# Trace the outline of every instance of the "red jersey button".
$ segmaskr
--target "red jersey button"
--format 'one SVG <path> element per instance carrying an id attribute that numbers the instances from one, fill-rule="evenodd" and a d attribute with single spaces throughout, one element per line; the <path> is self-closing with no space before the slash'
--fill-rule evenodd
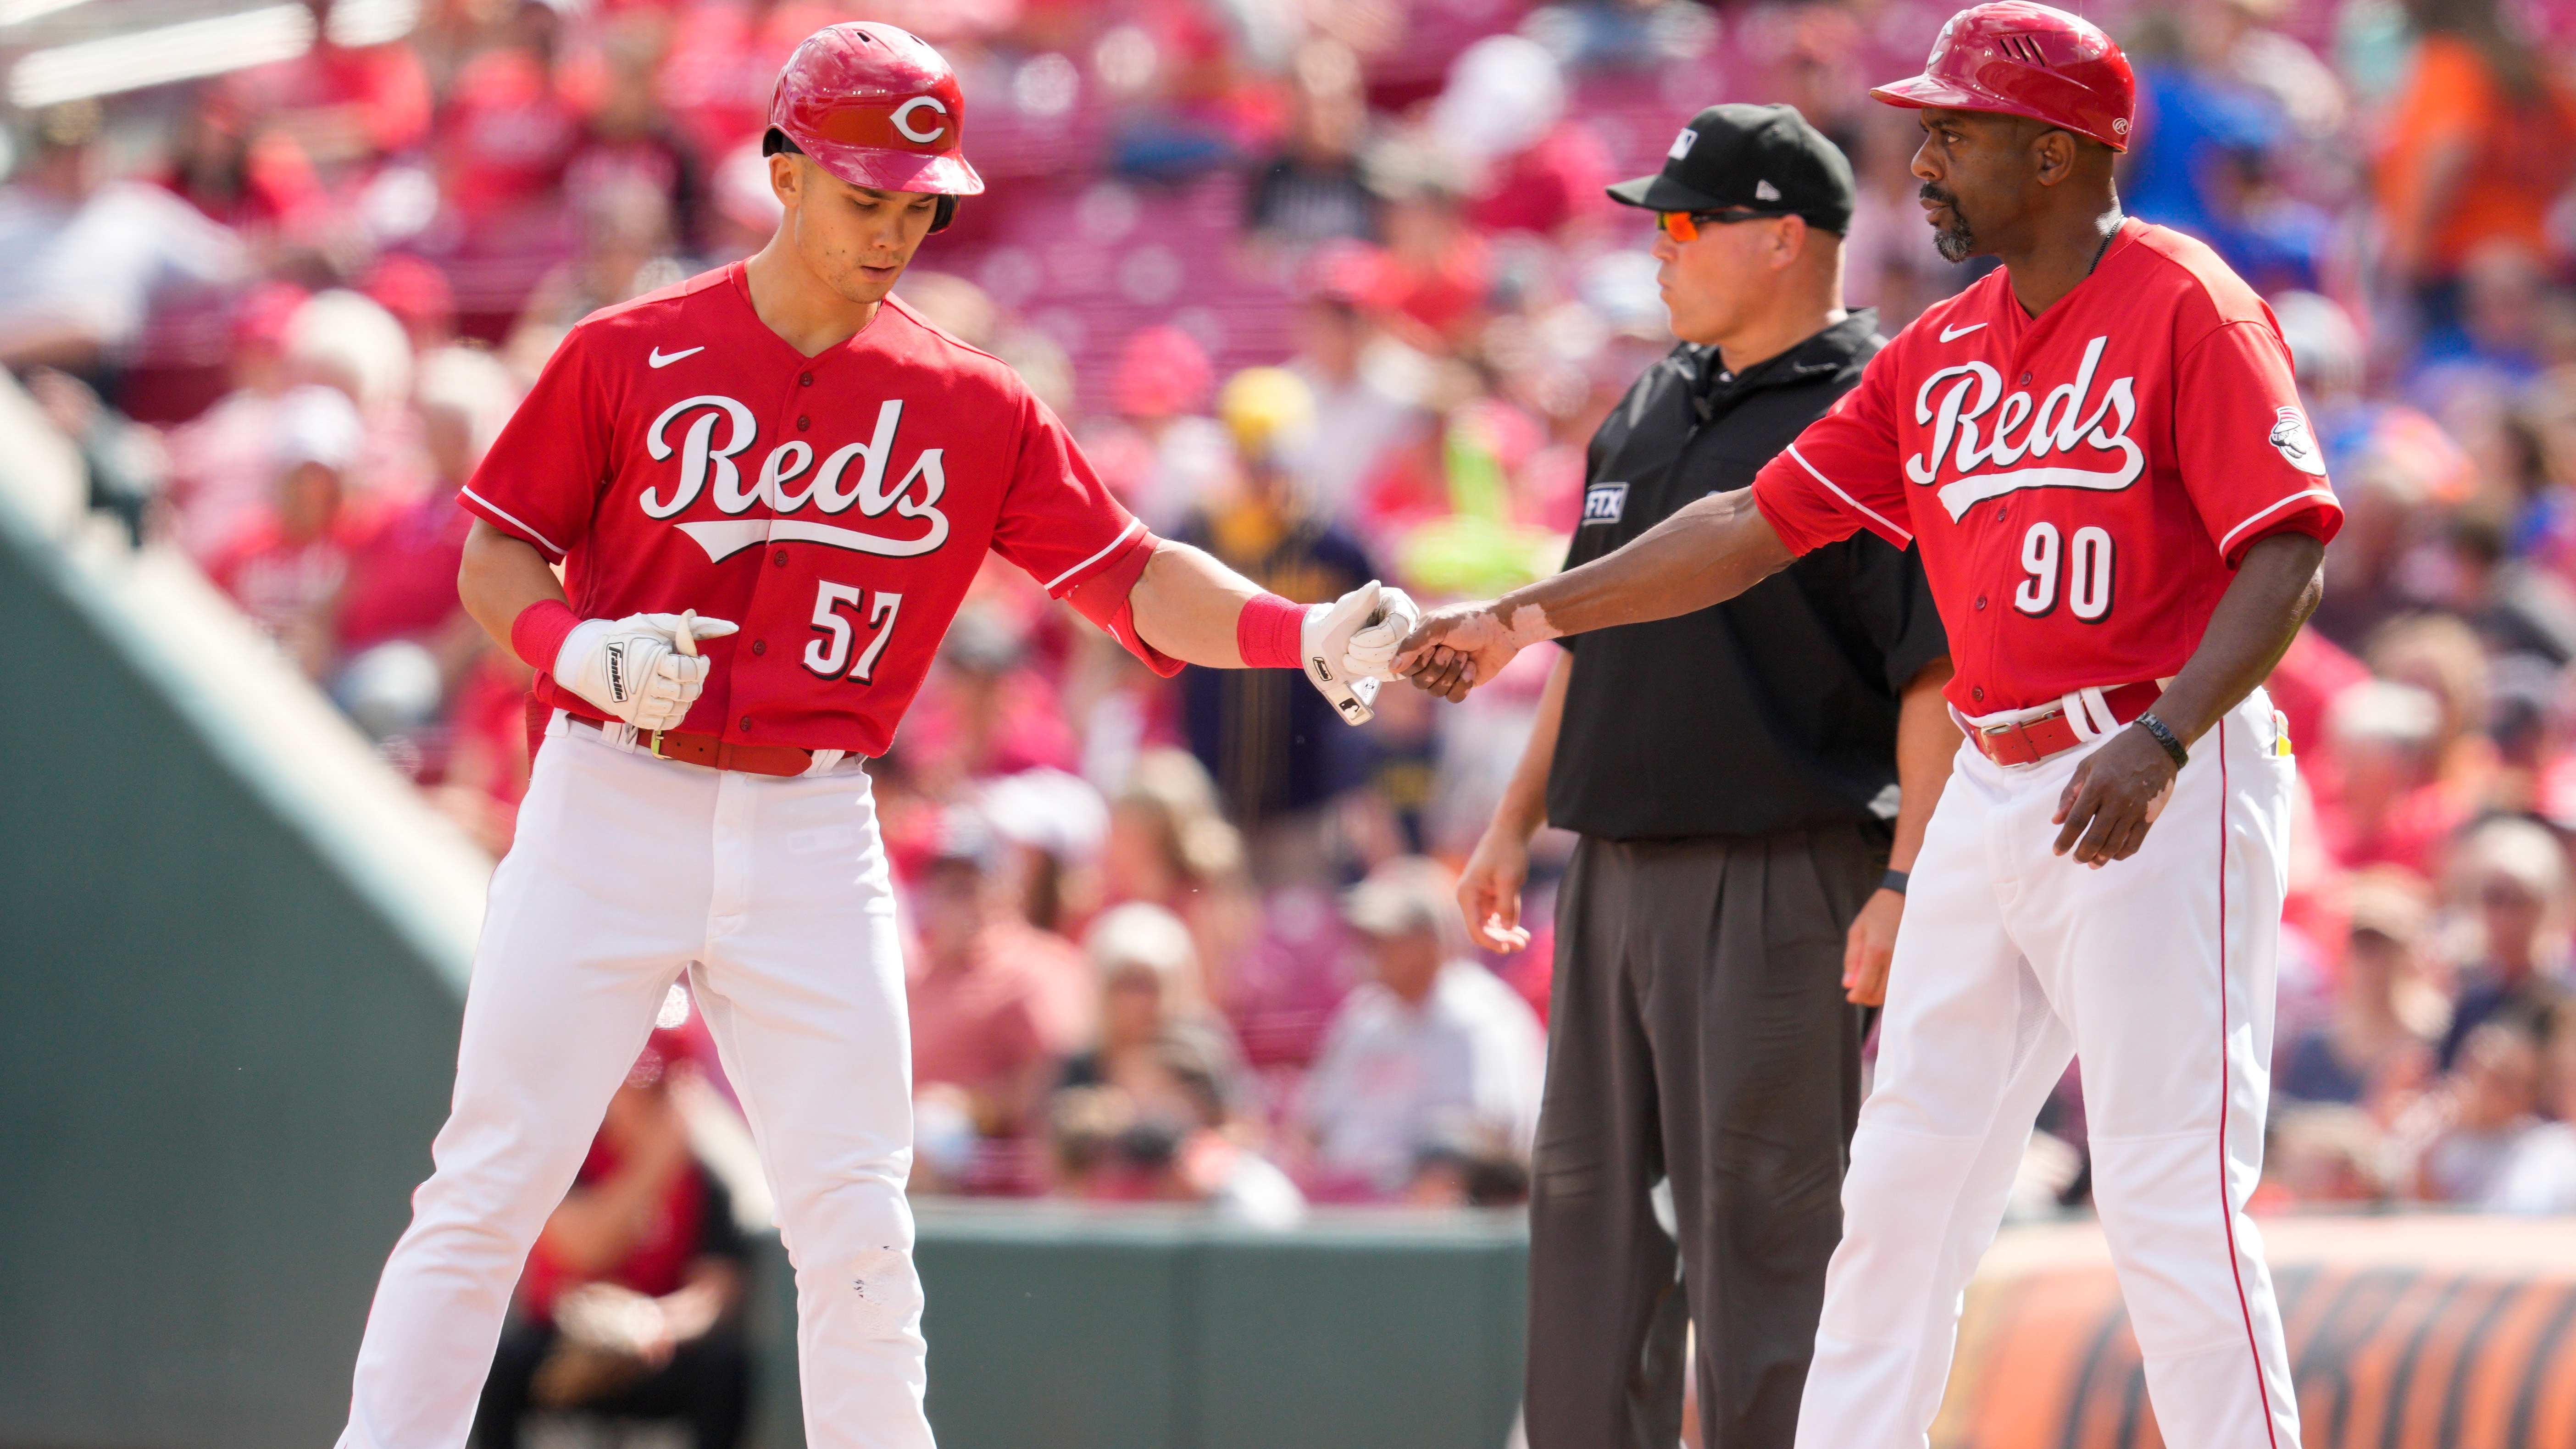
<path id="1" fill-rule="evenodd" d="M 750 651 L 756 656 L 765 654 L 765 640 L 753 640 Z"/>

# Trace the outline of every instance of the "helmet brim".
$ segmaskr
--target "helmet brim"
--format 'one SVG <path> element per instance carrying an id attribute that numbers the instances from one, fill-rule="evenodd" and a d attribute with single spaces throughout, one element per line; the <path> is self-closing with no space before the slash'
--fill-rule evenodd
<path id="1" fill-rule="evenodd" d="M 2096 133 L 1996 95 L 1927 73 L 1873 88 L 1867 94 L 1883 103 L 1904 108 L 1934 108 L 1957 109 L 2018 116 L 2076 132 L 2098 141 L 2117 152 L 2126 152 L 2126 140 Z"/>
<path id="2" fill-rule="evenodd" d="M 793 136 L 799 149 L 832 175 L 848 184 L 882 190 L 965 196 L 981 194 L 986 186 L 974 168 L 959 153 L 921 154 Z"/>

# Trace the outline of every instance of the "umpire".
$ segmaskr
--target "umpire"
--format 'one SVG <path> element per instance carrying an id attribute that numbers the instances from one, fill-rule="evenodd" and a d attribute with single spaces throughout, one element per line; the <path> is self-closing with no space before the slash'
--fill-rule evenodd
<path id="1" fill-rule="evenodd" d="M 1938 695 L 1950 661 L 1918 559 L 1864 533 L 1811 554 L 1732 601 L 1688 616 L 1563 639 L 1534 733 L 1458 890 L 1472 933 L 1494 950 L 1527 940 L 1517 923 L 1531 835 L 1549 821 L 1581 835 L 1559 896 L 1549 1062 L 1535 1156 L 1526 1420 L 1530 1449 L 1614 1449 L 1675 1444 L 1681 1423 L 1683 1324 L 1696 1323 L 1700 1420 L 1708 1449 L 1789 1449 L 1840 1219 L 1838 1191 L 1859 1101 L 1864 1008 L 1879 1001 L 1910 867 L 1959 738 Z M 1636 381 L 1590 443 L 1583 511 L 1566 567 L 1609 553 L 1701 495 L 1746 487 L 1757 470 L 1854 385 L 1879 346 L 1874 313 L 1843 308 L 1841 243 L 1855 204 L 1849 162 L 1791 106 L 1719 105 L 1692 118 L 1659 174 L 1610 187 L 1614 200 L 1657 213 L 1660 283 L 1680 345 Z M 1677 1233 L 1658 1225 L 1657 1182 L 1668 1180 Z"/>

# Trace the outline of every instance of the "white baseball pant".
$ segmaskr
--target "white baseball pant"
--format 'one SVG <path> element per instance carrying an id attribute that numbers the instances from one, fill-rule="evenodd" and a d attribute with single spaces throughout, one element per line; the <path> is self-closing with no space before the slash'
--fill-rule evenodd
<path id="1" fill-rule="evenodd" d="M 1927 832 L 1894 952 L 1874 1088 L 1861 1113 L 1843 1193 L 1845 1233 L 1833 1258 L 1797 1436 L 1799 1449 L 1920 1449 L 1942 1401 L 1966 1283 L 1995 1232 L 2037 1110 L 2073 1055 L 2081 1056 L 2096 1206 L 2116 1264 L 2164 1443 L 2202 1449 L 2296 1449 L 2299 1421 L 2274 1294 L 2246 1200 L 2260 1172 L 2293 761 L 2283 753 L 2269 700 L 2259 689 L 2198 743 L 2137 855 L 2095 871 L 2052 854 L 2058 796 L 2091 744 L 2027 767 L 1999 767 L 1965 745 Z"/>
<path id="2" fill-rule="evenodd" d="M 351 1418 L 339 1449 L 462 1449 L 515 1285 L 533 1241 L 569 1187 L 672 982 L 685 970 L 758 1143 L 797 1281 L 801 1375 L 807 1442 L 819 1449 L 928 1449 L 933 1440 L 923 1410 L 926 1353 L 905 1183 L 911 1155 L 909 1036 L 893 899 L 867 776 L 852 761 L 826 774 L 780 779 L 657 760 L 616 735 L 569 728 L 559 713 L 537 760 L 513 848 L 497 869 L 470 982 L 451 1115 L 433 1143 L 434 1174 L 414 1195 L 414 1217 L 385 1266 L 357 1360 Z"/>

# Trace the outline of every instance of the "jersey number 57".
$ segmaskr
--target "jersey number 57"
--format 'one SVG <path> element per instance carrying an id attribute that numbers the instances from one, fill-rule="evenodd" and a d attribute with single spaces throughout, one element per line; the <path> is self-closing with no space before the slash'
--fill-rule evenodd
<path id="1" fill-rule="evenodd" d="M 879 591 L 870 596 L 859 588 L 820 580 L 810 627 L 824 637 L 808 642 L 802 660 L 808 671 L 824 679 L 848 678 L 864 684 L 871 681 L 874 668 L 890 640 L 901 605 L 901 595 Z M 854 618 L 872 634 L 853 662 Z"/>

